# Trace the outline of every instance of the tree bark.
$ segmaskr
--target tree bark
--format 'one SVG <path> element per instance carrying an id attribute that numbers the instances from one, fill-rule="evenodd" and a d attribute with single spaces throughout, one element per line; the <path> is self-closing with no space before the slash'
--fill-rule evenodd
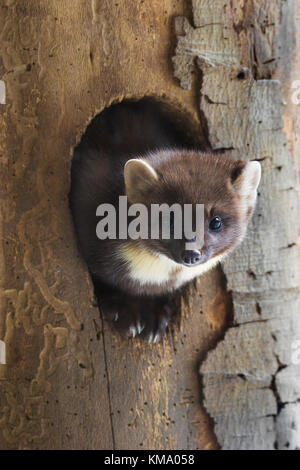
<path id="1" fill-rule="evenodd" d="M 299 383 L 289 355 L 290 344 L 299 329 L 297 318 L 299 280 L 296 262 L 298 226 L 298 188 L 295 176 L 295 165 L 288 150 L 296 151 L 294 132 L 299 123 L 291 112 L 284 116 L 289 142 L 282 131 L 282 109 L 278 77 L 287 88 L 293 49 L 293 1 L 264 1 L 262 9 L 256 10 L 257 2 L 230 1 L 218 2 L 196 1 L 147 0 L 143 2 L 111 2 L 107 0 L 3 0 L 0 11 L 0 75 L 6 94 L 0 101 L 0 176 L 1 180 L 0 221 L 0 340 L 5 343 L 6 364 L 0 364 L 0 449 L 193 449 L 274 447 L 297 446 Z M 224 267 L 224 274 L 219 267 L 199 280 L 187 303 L 182 302 L 182 319 L 180 327 L 171 329 L 163 344 L 150 345 L 137 341 L 123 341 L 103 322 L 95 305 L 91 282 L 77 247 L 68 206 L 69 177 L 72 151 L 91 119 L 105 107 L 124 98 L 138 98 L 148 94 L 168 103 L 190 123 L 192 131 L 202 135 L 207 131 L 212 147 L 233 147 L 233 155 L 263 160 L 264 174 L 259 205 L 246 243 Z M 176 74 L 186 89 L 181 88 L 174 77 L 170 59 L 175 47 L 175 33 L 180 34 L 175 58 Z M 207 62 L 200 36 L 202 32 L 215 54 Z M 177 22 L 174 32 L 173 19 L 178 16 L 188 18 Z M 263 27 L 265 9 L 270 16 Z M 205 408 L 203 402 L 202 383 L 205 387 Z M 247 68 L 239 78 L 242 66 Z"/>
<path id="2" fill-rule="evenodd" d="M 174 59 L 175 73 L 184 88 L 191 89 L 191 76 L 189 72 L 195 61 L 202 74 L 199 107 L 207 122 L 210 143 L 214 149 L 230 148 L 235 157 L 261 161 L 262 175 L 257 208 L 244 243 L 223 265 L 227 288 L 231 292 L 233 304 L 232 320 L 222 340 L 209 352 L 200 369 L 204 386 L 205 406 L 215 424 L 214 428 L 219 443 L 223 449 L 300 449 L 300 367 L 292 352 L 300 338 L 299 253 L 299 184 L 296 164 L 291 153 L 298 155 L 299 146 L 292 137 L 299 123 L 296 106 L 291 103 L 291 79 L 297 1 L 249 1 L 213 2 L 193 0 L 194 27 L 184 18 L 177 18 L 178 43 Z M 282 87 L 285 92 L 289 113 L 287 135 L 283 131 L 284 102 L 282 95 Z"/>

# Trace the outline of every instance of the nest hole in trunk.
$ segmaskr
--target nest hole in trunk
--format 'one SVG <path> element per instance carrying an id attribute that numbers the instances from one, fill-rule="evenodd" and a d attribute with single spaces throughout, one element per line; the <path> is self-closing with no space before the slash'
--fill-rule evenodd
<path id="1" fill-rule="evenodd" d="M 89 235 L 82 235 L 81 225 L 82 225 L 80 210 L 82 200 L 89 195 L 90 187 L 82 185 L 79 179 L 84 178 L 84 172 L 88 169 L 82 170 L 82 162 L 86 159 L 99 158 L 99 172 L 101 172 L 101 155 L 103 166 L 103 172 L 106 171 L 104 153 L 111 158 L 122 153 L 129 158 L 145 155 L 148 152 L 166 148 L 169 140 L 178 148 L 204 150 L 209 147 L 207 136 L 205 132 L 205 123 L 195 119 L 187 112 L 176 104 L 168 102 L 165 98 L 144 97 L 140 99 L 125 99 L 106 108 L 92 119 L 74 152 L 72 161 L 71 178 L 70 205 L 81 251 L 87 262 L 94 285 L 94 289 L 100 312 L 102 297 L 106 296 L 105 285 L 99 283 L 95 277 L 91 268 L 92 258 L 97 258 L 97 253 L 90 254 L 88 237 L 95 237 L 95 229 L 96 211 L 91 216 L 91 231 Z M 169 300 L 173 319 L 171 324 L 180 323 L 182 300 L 187 298 L 187 289 L 183 288 L 171 296 Z M 111 286 L 107 284 L 107 291 Z M 81 190 L 81 196 L 77 196 Z M 138 114 L 139 119 L 135 119 Z"/>

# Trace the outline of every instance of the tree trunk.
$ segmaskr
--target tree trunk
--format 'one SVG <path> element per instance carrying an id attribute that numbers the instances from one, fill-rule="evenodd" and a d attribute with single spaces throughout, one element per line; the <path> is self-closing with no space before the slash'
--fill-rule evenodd
<path id="1" fill-rule="evenodd" d="M 285 118 L 288 140 L 283 132 L 283 111 L 280 78 L 286 91 L 291 78 L 295 1 L 265 1 L 260 9 L 254 0 L 225 2 L 193 1 L 193 12 L 189 1 L 148 0 L 141 2 L 87 0 L 3 0 L 0 12 L 0 120 L 1 143 L 0 278 L 0 449 L 173 449 L 266 448 L 299 446 L 299 383 L 291 352 L 292 342 L 300 338 L 298 314 L 298 188 L 295 165 L 290 152 L 296 153 L 296 111 L 287 94 L 289 112 Z M 263 176 L 258 207 L 246 242 L 225 265 L 212 271 L 199 280 L 186 303 L 182 302 L 182 320 L 180 328 L 172 328 L 162 345 L 150 345 L 134 340 L 122 341 L 100 318 L 86 266 L 80 257 L 73 230 L 68 203 L 72 151 L 91 119 L 105 107 L 124 98 L 139 98 L 148 94 L 168 103 L 190 123 L 192 131 L 202 135 L 206 133 L 213 148 L 232 148 L 233 155 L 262 160 Z M 173 75 L 171 59 L 175 46 L 175 33 L 179 34 L 175 58 L 175 73 L 184 89 Z M 173 17 L 188 18 L 177 21 L 174 32 Z M 202 383 L 206 394 L 203 407 Z"/>
<path id="2" fill-rule="evenodd" d="M 296 122 L 291 120 L 296 113 L 290 90 L 296 2 L 270 1 L 259 2 L 251 1 L 214 2 L 213 9 L 211 2 L 195 0 L 193 4 L 194 12 L 194 28 L 183 18 L 177 19 L 177 29 L 180 35 L 174 61 L 176 74 L 185 88 L 191 88 L 190 75 L 186 72 L 195 56 L 202 75 L 199 106 L 207 122 L 210 143 L 214 149 L 230 148 L 235 156 L 261 161 L 262 167 L 262 180 L 259 191 L 258 206 L 245 242 L 223 265 L 228 288 L 231 293 L 233 305 L 232 319 L 222 340 L 208 354 L 200 369 L 203 379 L 206 409 L 214 420 L 217 439 L 223 449 L 300 449 L 300 368 L 295 349 L 299 349 L 300 329 L 299 309 L 300 305 L 299 286 L 299 187 L 296 166 L 291 153 L 299 155 L 292 140 Z M 283 131 L 284 102 L 282 96 L 282 83 L 289 106 L 287 136 Z"/>

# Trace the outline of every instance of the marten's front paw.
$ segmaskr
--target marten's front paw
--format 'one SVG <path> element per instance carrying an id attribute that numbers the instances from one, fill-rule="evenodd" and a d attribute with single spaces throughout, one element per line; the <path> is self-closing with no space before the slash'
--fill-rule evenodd
<path id="1" fill-rule="evenodd" d="M 105 319 L 109 321 L 116 330 L 125 338 L 133 338 L 139 335 L 143 332 L 145 325 L 140 315 L 139 302 L 131 299 L 130 303 L 127 299 L 121 298 L 108 298 L 99 302 L 99 308 Z"/>
<path id="2" fill-rule="evenodd" d="M 142 337 L 146 339 L 150 343 L 157 343 L 162 340 L 167 328 L 172 315 L 171 314 L 171 308 L 167 305 L 163 305 L 159 303 L 153 306 L 152 310 L 148 311 L 147 307 L 143 309 L 142 314 L 142 320 L 145 327 L 142 333 Z"/>
<path id="3" fill-rule="evenodd" d="M 123 307 L 119 309 L 113 325 L 116 329 L 123 337 L 130 338 L 134 338 L 142 334 L 145 328 L 145 323 L 144 323 L 139 311 L 136 311 L 135 308 L 128 308 L 124 311 Z"/>
<path id="4" fill-rule="evenodd" d="M 132 299 L 126 306 L 126 312 L 122 311 L 115 323 L 116 328 L 124 334 L 127 338 L 139 336 L 151 343 L 157 343 L 162 340 L 171 318 L 171 308 L 164 302 L 157 299 L 145 298 L 141 298 L 137 299 Z"/>
<path id="5" fill-rule="evenodd" d="M 171 316 L 171 308 L 164 302 L 157 299 L 147 298 L 116 298 L 112 297 L 98 302 L 100 309 L 103 314 L 105 319 L 110 321 L 114 328 L 125 338 L 134 338 L 139 336 L 151 343 L 157 343 L 162 340 L 168 326 Z"/>

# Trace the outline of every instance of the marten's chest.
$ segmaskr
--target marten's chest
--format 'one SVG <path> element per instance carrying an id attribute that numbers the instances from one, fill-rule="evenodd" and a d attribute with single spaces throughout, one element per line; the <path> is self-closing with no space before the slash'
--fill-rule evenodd
<path id="1" fill-rule="evenodd" d="M 220 256 L 213 259 L 204 264 L 193 267 L 186 267 L 175 262 L 164 255 L 160 254 L 155 254 L 148 252 L 140 247 L 131 245 L 127 245 L 122 248 L 121 255 L 122 258 L 126 263 L 128 271 L 128 275 L 132 281 L 139 283 L 142 286 L 161 286 L 165 285 L 168 286 L 168 290 L 172 290 L 178 288 L 188 282 L 201 275 L 216 265 L 221 258 Z"/>

